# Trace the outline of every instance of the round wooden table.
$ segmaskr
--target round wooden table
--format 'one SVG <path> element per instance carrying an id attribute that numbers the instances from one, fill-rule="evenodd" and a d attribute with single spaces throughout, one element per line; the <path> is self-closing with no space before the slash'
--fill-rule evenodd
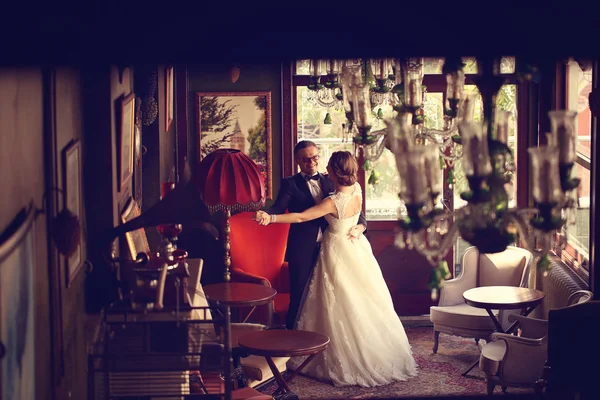
<path id="1" fill-rule="evenodd" d="M 236 308 L 251 307 L 251 309 L 241 323 L 247 322 L 257 306 L 269 303 L 276 296 L 277 292 L 275 289 L 263 285 L 247 283 L 228 282 L 230 283 L 221 283 L 204 286 L 204 293 L 207 299 L 221 305 Z"/>
<path id="2" fill-rule="evenodd" d="M 210 300 L 231 307 L 254 307 L 259 305 L 266 304 L 274 298 L 277 293 L 275 289 L 263 285 L 248 283 L 243 283 L 232 282 L 228 283 L 222 283 L 207 285 L 203 288 L 206 297 Z"/>
<path id="3" fill-rule="evenodd" d="M 510 333 L 515 328 L 518 323 L 516 322 L 504 331 L 492 310 L 499 310 L 522 309 L 521 315 L 526 316 L 532 312 L 541 302 L 546 294 L 538 290 L 529 288 L 506 286 L 484 286 L 467 290 L 463 294 L 463 298 L 468 305 L 478 308 L 482 308 L 486 310 L 492 319 L 498 332 Z"/>
<path id="4" fill-rule="evenodd" d="M 240 347 L 250 354 L 264 356 L 279 386 L 277 390 L 276 389 L 272 396 L 281 392 L 287 393 L 291 392 L 288 383 L 318 354 L 326 349 L 330 341 L 328 336 L 314 332 L 299 330 L 293 330 L 274 329 L 270 330 L 257 331 L 242 335 L 239 339 L 239 343 Z M 285 380 L 272 360 L 273 357 L 293 357 L 295 356 L 308 356 L 300 366 Z"/>

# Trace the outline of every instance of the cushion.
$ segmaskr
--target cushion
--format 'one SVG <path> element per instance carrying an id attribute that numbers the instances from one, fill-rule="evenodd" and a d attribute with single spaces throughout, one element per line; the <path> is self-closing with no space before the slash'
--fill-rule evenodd
<path id="1" fill-rule="evenodd" d="M 247 333 L 262 330 L 263 330 L 267 327 L 265 325 L 253 323 L 231 323 L 231 341 L 232 347 L 238 347 L 239 337 Z"/>
<path id="2" fill-rule="evenodd" d="M 494 254 L 482 254 L 480 261 L 480 282 L 479 286 L 519 286 L 523 277 L 523 273 L 527 260 L 525 256 L 520 256 L 521 252 L 517 249 L 509 248 L 503 252 Z"/>
<path id="3" fill-rule="evenodd" d="M 271 224 L 267 226 L 260 226 L 251 218 L 256 214 L 252 212 L 243 212 L 233 215 L 230 219 L 230 254 L 232 267 L 242 270 L 251 274 L 263 277 L 276 286 L 284 260 L 290 224 Z"/>
<path id="4" fill-rule="evenodd" d="M 241 359 L 240 363 L 246 375 L 249 380 L 261 381 L 272 378 L 273 376 L 272 372 L 266 360 L 263 356 L 250 355 L 250 356 Z M 274 357 L 272 359 L 279 371 L 284 372 L 287 368 L 286 364 L 290 357 Z"/>
<path id="5" fill-rule="evenodd" d="M 493 376 L 497 375 L 500 364 L 506 352 L 507 348 L 506 342 L 503 340 L 496 341 L 490 342 L 483 346 L 481 353 L 479 364 L 479 368 L 489 376 Z"/>
<path id="6" fill-rule="evenodd" d="M 430 319 L 433 323 L 477 330 L 488 330 L 495 331 L 495 325 L 485 309 L 476 308 L 465 304 L 458 304 L 460 305 L 448 306 L 434 306 L 430 307 Z M 494 314 L 497 316 L 499 311 L 493 310 Z"/>

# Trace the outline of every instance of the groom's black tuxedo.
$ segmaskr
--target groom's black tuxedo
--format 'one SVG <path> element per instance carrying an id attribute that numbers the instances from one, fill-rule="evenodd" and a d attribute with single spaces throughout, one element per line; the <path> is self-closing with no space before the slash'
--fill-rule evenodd
<path id="1" fill-rule="evenodd" d="M 309 279 L 317 258 L 319 247 L 317 240 L 319 228 L 324 232 L 328 224 L 324 217 L 315 220 L 299 223 L 291 224 L 287 244 L 285 259 L 289 263 L 290 279 L 290 304 L 287 316 L 286 325 L 288 329 L 293 329 L 304 290 Z M 282 179 L 277 198 L 267 212 L 271 214 L 282 214 L 286 211 L 299 213 L 315 205 L 315 201 L 302 174 L 298 174 Z M 335 191 L 335 184 L 325 175 L 320 174 L 318 178 L 323 200 Z M 367 223 L 362 212 L 359 219 L 359 224 L 363 224 L 366 229 Z"/>

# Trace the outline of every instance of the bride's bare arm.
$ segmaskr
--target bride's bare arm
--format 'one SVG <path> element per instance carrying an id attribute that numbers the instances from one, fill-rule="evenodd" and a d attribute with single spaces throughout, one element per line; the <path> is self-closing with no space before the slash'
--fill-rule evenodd
<path id="1" fill-rule="evenodd" d="M 300 223 L 310 221 L 321 217 L 327 214 L 336 213 L 335 205 L 332 199 L 328 198 L 318 204 L 300 213 L 291 213 L 275 215 L 271 215 L 270 223 Z M 265 221 L 263 222 L 258 222 L 262 225 L 268 225 L 269 221 Z"/>

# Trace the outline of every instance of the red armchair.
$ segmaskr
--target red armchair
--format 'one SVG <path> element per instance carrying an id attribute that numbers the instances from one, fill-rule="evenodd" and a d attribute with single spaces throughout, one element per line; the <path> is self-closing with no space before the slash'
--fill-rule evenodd
<path id="1" fill-rule="evenodd" d="M 271 287 L 277 290 L 277 294 L 272 303 L 264 306 L 258 306 L 247 321 L 261 323 L 268 326 L 275 324 L 284 324 L 290 298 L 288 263 L 284 261 L 289 229 L 289 224 L 274 224 L 267 226 L 260 226 L 251 218 L 256 214 L 253 212 L 244 212 L 231 216 L 230 221 L 230 235 L 231 281 L 238 282 L 256 283 Z M 247 315 L 250 309 L 240 310 L 242 315 Z"/>

